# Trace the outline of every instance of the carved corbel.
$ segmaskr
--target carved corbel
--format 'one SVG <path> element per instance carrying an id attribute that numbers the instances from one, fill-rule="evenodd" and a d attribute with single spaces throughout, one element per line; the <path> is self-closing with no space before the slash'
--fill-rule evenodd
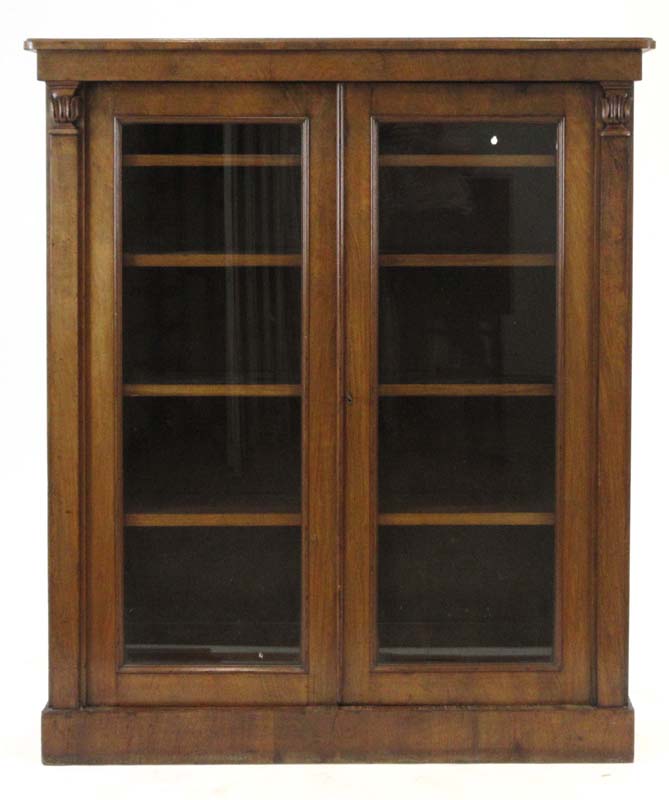
<path id="1" fill-rule="evenodd" d="M 602 82 L 603 94 L 601 101 L 601 118 L 603 123 L 602 136 L 631 136 L 633 89 L 633 84 L 625 82 Z"/>
<path id="2" fill-rule="evenodd" d="M 48 88 L 50 103 L 51 117 L 49 129 L 50 133 L 76 134 L 82 110 L 82 100 L 78 91 L 80 83 L 67 81 L 69 82 L 53 82 L 48 84 Z"/>

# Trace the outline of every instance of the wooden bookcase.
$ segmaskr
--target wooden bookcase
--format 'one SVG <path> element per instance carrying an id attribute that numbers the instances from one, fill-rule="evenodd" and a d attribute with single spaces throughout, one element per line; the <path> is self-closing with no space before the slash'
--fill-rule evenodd
<path id="1" fill-rule="evenodd" d="M 29 40 L 47 89 L 48 186 L 49 526 L 50 680 L 41 729 L 46 763 L 364 761 L 619 761 L 633 758 L 633 713 L 627 691 L 633 82 L 641 78 L 641 54 L 655 45 L 648 39 L 235 40 Z"/>

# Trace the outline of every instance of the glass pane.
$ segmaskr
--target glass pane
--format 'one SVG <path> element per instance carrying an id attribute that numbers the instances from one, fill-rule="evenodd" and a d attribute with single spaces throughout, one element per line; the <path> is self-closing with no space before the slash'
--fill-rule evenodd
<path id="1" fill-rule="evenodd" d="M 123 289 L 124 328 L 124 374 L 127 383 L 276 383 L 298 384 L 300 380 L 301 298 L 301 274 L 299 269 L 266 267 L 216 269 L 203 267 L 197 269 L 163 267 L 126 270 Z"/>
<path id="2" fill-rule="evenodd" d="M 425 527 L 382 527 L 379 541 L 379 657 L 382 662 L 446 660 L 545 660 L 551 658 L 553 634 L 553 528 L 540 526 L 472 527 Z"/>
<path id="3" fill-rule="evenodd" d="M 556 245 L 555 215 L 556 201 L 556 182 L 554 169 L 518 167 L 445 167 L 381 166 L 379 172 L 379 232 L 381 253 L 553 253 Z"/>
<path id="4" fill-rule="evenodd" d="M 552 397 L 383 397 L 379 407 L 379 507 L 381 512 L 487 511 L 550 512 L 554 506 L 554 402 Z"/>
<path id="5" fill-rule="evenodd" d="M 133 397 L 125 400 L 124 430 L 125 500 L 127 512 L 300 512 L 300 453 L 301 403 L 299 398 L 217 397 Z"/>
<path id="6" fill-rule="evenodd" d="M 301 151 L 301 130 L 299 125 L 291 124 L 217 123 L 201 123 L 145 124 L 140 123 L 123 126 L 123 145 L 125 154 L 217 154 L 274 154 L 299 155 Z"/>
<path id="7" fill-rule="evenodd" d="M 127 663 L 248 664 L 300 663 L 302 656 L 302 531 L 300 525 L 302 469 L 302 125 L 279 123 L 132 123 L 123 126 L 122 209 L 123 480 L 126 523 L 124 540 L 125 656 Z M 200 514 L 222 515 L 213 520 Z"/>
<path id="8" fill-rule="evenodd" d="M 555 368 L 555 277 L 553 269 L 454 267 L 445 270 L 426 267 L 381 269 L 379 282 L 380 294 L 380 382 L 385 383 L 504 383 L 553 383 Z"/>
<path id="9" fill-rule="evenodd" d="M 554 512 L 555 508 L 557 293 L 558 234 L 557 125 L 496 122 L 397 122 L 378 125 L 378 235 L 379 303 L 378 512 L 382 515 L 378 535 L 377 624 L 380 662 L 548 660 L 552 659 L 555 600 Z"/>
<path id="10" fill-rule="evenodd" d="M 290 527 L 242 528 L 155 528 L 127 527 L 125 533 L 125 611 L 126 661 L 130 663 L 159 663 L 182 662 L 204 663 L 231 662 L 259 664 L 297 662 L 300 655 L 300 574 L 301 545 L 299 529 Z"/>
<path id="11" fill-rule="evenodd" d="M 135 253 L 193 251 L 247 253 L 299 253 L 301 249 L 301 167 L 247 166 L 177 166 L 145 167 L 125 166 L 123 172 L 123 216 L 125 251 Z"/>
<path id="12" fill-rule="evenodd" d="M 554 124 L 534 124 L 492 121 L 477 123 L 423 123 L 407 122 L 385 123 L 379 127 L 379 145 L 381 154 L 548 154 L 556 154 L 556 132 Z"/>

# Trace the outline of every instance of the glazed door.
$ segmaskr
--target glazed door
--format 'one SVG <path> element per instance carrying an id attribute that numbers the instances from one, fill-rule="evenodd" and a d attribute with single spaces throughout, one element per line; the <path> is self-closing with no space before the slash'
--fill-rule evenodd
<path id="1" fill-rule="evenodd" d="M 88 100 L 86 171 L 91 176 L 88 220 L 88 401 L 90 409 L 88 511 L 88 703 L 93 704 L 240 704 L 333 702 L 337 695 L 336 622 L 336 457 L 339 402 L 336 362 L 336 253 L 337 133 L 335 88 L 323 86 L 205 84 L 147 85 L 93 85 Z"/>
<path id="2" fill-rule="evenodd" d="M 593 100 L 588 87 L 553 85 L 383 85 L 347 87 L 345 100 L 346 382 L 348 395 L 345 484 L 344 700 L 356 703 L 570 703 L 589 702 L 593 629 L 591 585 L 594 468 L 590 438 L 594 429 L 593 325 Z"/>

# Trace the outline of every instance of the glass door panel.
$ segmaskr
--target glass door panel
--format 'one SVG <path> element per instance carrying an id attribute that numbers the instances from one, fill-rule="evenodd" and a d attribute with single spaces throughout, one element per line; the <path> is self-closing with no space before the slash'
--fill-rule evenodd
<path id="1" fill-rule="evenodd" d="M 124 584 L 126 659 L 129 664 L 167 664 L 172 662 L 200 664 L 235 663 L 293 663 L 299 658 L 301 593 L 300 581 L 301 541 L 292 527 L 152 527 L 135 527 L 129 531 L 126 541 Z"/>
<path id="2" fill-rule="evenodd" d="M 385 526 L 381 528 L 379 542 L 379 656 L 383 663 L 454 660 L 463 661 L 497 661 L 505 659 L 533 661 L 551 658 L 552 653 L 554 577 L 553 562 L 554 539 L 552 526 Z"/>
<path id="3" fill-rule="evenodd" d="M 129 123 L 122 126 L 123 356 L 124 614 L 124 654 L 126 664 L 272 665 L 302 663 L 303 578 L 302 573 L 302 309 L 303 123 Z"/>
<path id="4" fill-rule="evenodd" d="M 556 570 L 554 532 L 556 458 L 556 272 L 558 241 L 558 124 L 514 122 L 379 122 L 377 126 L 378 300 L 378 511 L 376 613 L 376 663 L 552 661 L 554 653 L 555 579 Z"/>

